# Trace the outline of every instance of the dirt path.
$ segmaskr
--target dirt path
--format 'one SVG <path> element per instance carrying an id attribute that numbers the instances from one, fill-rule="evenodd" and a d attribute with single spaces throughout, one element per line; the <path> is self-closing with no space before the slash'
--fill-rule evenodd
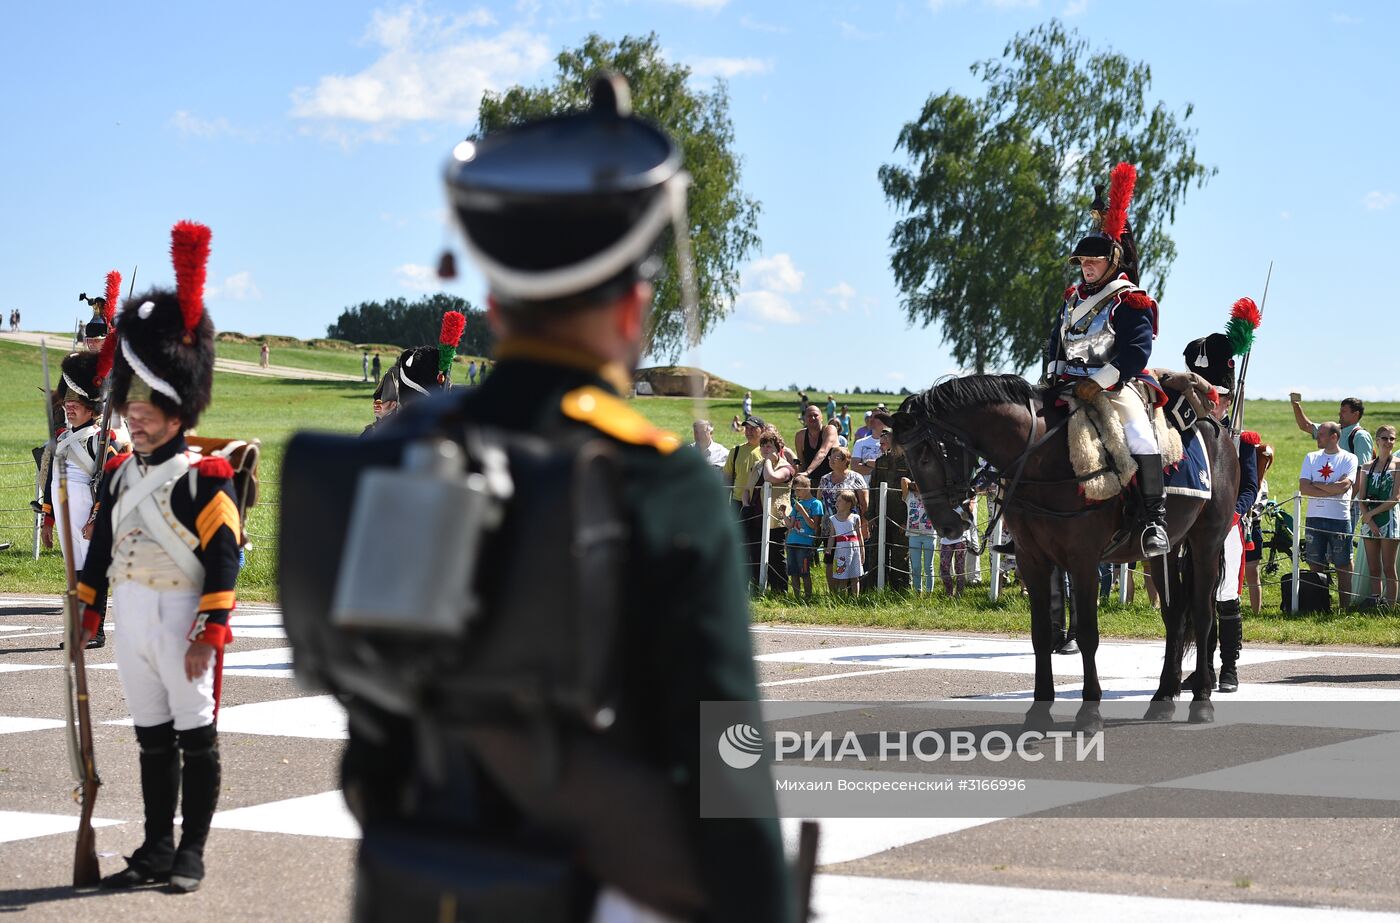
<path id="1" fill-rule="evenodd" d="M 218 357 L 215 361 L 215 371 L 268 378 L 331 381 L 362 381 L 349 374 L 276 365 L 263 368 L 254 362 Z M 66 348 L 71 342 L 67 335 L 21 332 L 0 332 L 0 340 L 38 346 L 46 339 L 51 347 Z"/>

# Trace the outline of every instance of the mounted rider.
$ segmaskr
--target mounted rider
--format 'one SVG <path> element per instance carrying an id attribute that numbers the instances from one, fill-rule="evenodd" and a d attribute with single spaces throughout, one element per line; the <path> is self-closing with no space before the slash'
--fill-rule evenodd
<path id="1" fill-rule="evenodd" d="M 1165 554 L 1170 550 L 1166 521 L 1163 463 L 1151 417 L 1154 408 L 1165 404 L 1166 396 L 1147 368 L 1158 327 L 1158 305 L 1139 285 L 1138 255 L 1126 214 L 1137 176 L 1133 165 L 1121 162 L 1112 170 L 1107 207 L 1102 200 L 1102 186 L 1097 186 L 1092 218 L 1096 228 L 1078 242 L 1069 260 L 1081 271 L 1082 281 L 1066 289 L 1059 321 L 1053 328 L 1047 350 L 1047 385 L 1071 383 L 1073 399 L 1086 403 L 1104 391 L 1123 425 L 1128 450 L 1138 465 L 1136 498 L 1140 548 L 1145 558 Z"/>

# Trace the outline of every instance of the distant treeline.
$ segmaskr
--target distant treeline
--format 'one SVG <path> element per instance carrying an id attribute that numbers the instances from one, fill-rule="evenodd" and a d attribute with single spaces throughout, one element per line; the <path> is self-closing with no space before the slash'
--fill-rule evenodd
<path id="1" fill-rule="evenodd" d="M 395 344 L 403 347 L 437 344 L 443 315 L 450 310 L 461 311 L 467 318 L 466 328 L 458 348 L 458 353 L 470 355 L 490 355 L 494 341 L 487 327 L 484 312 L 473 307 L 467 300 L 439 292 L 411 302 L 402 298 L 367 302 L 345 309 L 336 322 L 327 327 L 327 337 L 358 343 L 378 343 Z"/>

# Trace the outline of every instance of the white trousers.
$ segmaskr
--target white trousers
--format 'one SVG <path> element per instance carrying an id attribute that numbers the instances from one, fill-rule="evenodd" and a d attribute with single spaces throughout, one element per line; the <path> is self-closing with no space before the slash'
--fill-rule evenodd
<path id="1" fill-rule="evenodd" d="M 69 522 L 74 550 L 73 561 L 75 574 L 81 574 L 91 540 L 83 538 L 82 531 L 86 525 L 93 506 L 89 475 L 76 465 L 69 463 L 67 473 L 67 503 Z M 59 513 L 58 507 L 59 489 L 57 472 L 54 471 L 52 489 L 55 517 Z M 56 524 L 54 531 L 64 554 L 68 556 L 69 550 L 63 545 L 63 532 L 61 524 Z"/>
<path id="2" fill-rule="evenodd" d="M 1146 386 L 1136 381 L 1129 381 L 1117 390 L 1107 392 L 1109 400 L 1117 413 L 1125 431 L 1125 439 L 1129 453 L 1135 455 L 1154 455 L 1159 453 L 1154 429 L 1143 392 Z"/>
<path id="3" fill-rule="evenodd" d="M 590 923 L 681 923 L 676 919 L 653 910 L 633 900 L 619 890 L 605 885 L 601 888 Z"/>
<path id="4" fill-rule="evenodd" d="M 116 644 L 118 674 L 135 726 L 153 726 L 174 720 L 175 730 L 188 730 L 212 724 L 215 716 L 214 682 L 215 663 L 193 682 L 185 676 L 185 655 L 190 645 L 187 639 L 197 611 L 200 594 L 196 589 L 158 591 L 136 582 L 125 582 L 114 587 L 112 604 L 120 607 L 122 618 Z"/>
<path id="5" fill-rule="evenodd" d="M 1222 575 L 1215 594 L 1215 601 L 1230 601 L 1239 599 L 1243 579 L 1244 535 L 1242 525 L 1237 516 L 1228 533 L 1224 544 L 1223 555 Z"/>

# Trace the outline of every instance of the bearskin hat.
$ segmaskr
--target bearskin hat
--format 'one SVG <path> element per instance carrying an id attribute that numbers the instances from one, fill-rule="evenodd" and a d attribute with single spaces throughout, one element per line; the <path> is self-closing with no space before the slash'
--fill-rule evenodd
<path id="1" fill-rule="evenodd" d="M 450 386 L 452 362 L 465 327 L 465 315 L 456 311 L 447 311 L 443 317 L 438 345 L 414 347 L 404 350 L 396 360 L 397 378 L 403 387 L 399 389 L 399 401 L 406 402 L 436 390 L 441 390 Z"/>
<path id="2" fill-rule="evenodd" d="M 126 301 L 116 321 L 118 344 L 114 352 L 112 396 L 118 408 L 134 400 L 152 403 L 168 415 L 178 416 L 186 428 L 193 427 L 211 399 L 215 355 L 213 323 L 204 310 L 203 293 L 211 232 L 205 225 L 182 221 L 172 229 L 172 256 L 176 277 L 175 290 L 153 288 Z"/>
<path id="3" fill-rule="evenodd" d="M 57 386 L 58 401 L 77 400 L 95 409 L 101 399 L 101 380 L 98 374 L 98 354 L 83 350 L 69 354 L 63 359 L 61 365 L 61 376 Z"/>
<path id="4" fill-rule="evenodd" d="M 1198 338 L 1187 345 L 1183 354 L 1189 370 L 1199 375 L 1221 392 L 1226 393 L 1233 391 L 1235 384 L 1235 365 L 1230 340 L 1224 333 L 1213 333 L 1205 337 Z"/>

